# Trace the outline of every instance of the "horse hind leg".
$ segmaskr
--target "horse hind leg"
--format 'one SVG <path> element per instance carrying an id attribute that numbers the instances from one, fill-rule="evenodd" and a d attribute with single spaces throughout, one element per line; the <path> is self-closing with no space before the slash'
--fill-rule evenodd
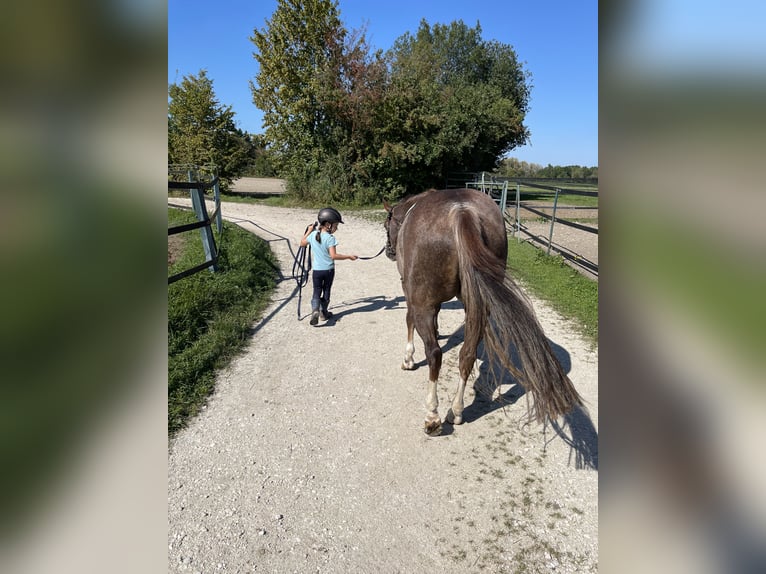
<path id="1" fill-rule="evenodd" d="M 478 345 L 483 327 L 480 321 L 472 321 L 466 320 L 465 327 L 464 341 L 459 353 L 459 379 L 456 393 L 451 406 L 445 418 L 448 423 L 458 425 L 463 424 L 464 398 L 464 394 L 468 378 L 472 371 L 476 360 Z"/>
<path id="2" fill-rule="evenodd" d="M 401 366 L 402 370 L 414 370 L 415 366 L 414 360 L 413 358 L 415 349 L 413 340 L 414 328 L 413 311 L 408 307 L 406 316 L 407 332 L 407 342 L 405 348 L 405 355 L 404 360 Z"/>
<path id="3" fill-rule="evenodd" d="M 437 384 L 442 361 L 442 352 L 437 342 L 432 311 L 429 311 L 415 316 L 415 326 L 423 341 L 429 369 L 429 378 L 427 387 L 426 404 L 427 411 L 424 424 L 424 431 L 430 436 L 440 435 L 442 427 L 441 420 L 438 414 L 438 403 Z"/>

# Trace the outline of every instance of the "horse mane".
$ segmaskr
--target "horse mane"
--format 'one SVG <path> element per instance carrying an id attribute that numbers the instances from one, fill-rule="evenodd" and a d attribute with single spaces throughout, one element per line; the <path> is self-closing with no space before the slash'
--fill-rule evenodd
<path id="1" fill-rule="evenodd" d="M 400 199 L 394 207 L 397 208 L 405 208 L 409 209 L 413 203 L 417 201 L 426 196 L 439 191 L 439 190 L 432 188 L 425 191 L 415 194 L 411 194 L 404 197 Z"/>

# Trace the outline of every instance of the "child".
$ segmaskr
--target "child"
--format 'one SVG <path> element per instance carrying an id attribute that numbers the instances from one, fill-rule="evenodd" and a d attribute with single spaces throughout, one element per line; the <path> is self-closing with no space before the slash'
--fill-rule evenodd
<path id="1" fill-rule="evenodd" d="M 310 224 L 300 242 L 300 246 L 310 245 L 312 253 L 312 267 L 313 293 L 311 302 L 312 310 L 310 325 L 316 326 L 321 315 L 323 321 L 329 320 L 332 316 L 328 309 L 335 272 L 335 260 L 357 260 L 358 256 L 341 254 L 336 251 L 337 240 L 333 235 L 342 221 L 341 214 L 335 209 L 330 206 L 319 211 L 318 218 L 318 230 L 316 223 Z"/>

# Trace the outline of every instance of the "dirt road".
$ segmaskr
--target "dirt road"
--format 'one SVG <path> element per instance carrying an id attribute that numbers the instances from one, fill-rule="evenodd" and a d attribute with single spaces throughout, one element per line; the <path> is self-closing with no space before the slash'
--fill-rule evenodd
<path id="1" fill-rule="evenodd" d="M 330 308 L 337 319 L 314 328 L 308 322 L 310 292 L 304 290 L 299 321 L 296 283 L 289 277 L 302 229 L 316 217 L 313 211 L 240 204 L 223 204 L 223 216 L 266 239 L 279 259 L 284 276 L 262 321 L 255 324 L 247 349 L 217 378 L 217 390 L 200 416 L 173 440 L 169 453 L 168 502 L 169 572 L 239 573 L 252 572 L 392 573 L 397 572 L 595 572 L 598 568 L 597 350 L 584 342 L 567 322 L 540 302 L 534 301 L 538 316 L 559 358 L 589 409 L 572 415 L 563 431 L 524 423 L 527 396 L 511 380 L 500 387 L 501 400 L 494 400 L 485 389 L 486 368 L 478 361 L 473 385 L 466 392 L 465 424 L 454 427 L 445 424 L 443 436 L 429 439 L 422 431 L 427 374 L 421 341 L 416 339 L 417 371 L 401 371 L 405 340 L 405 305 L 395 264 L 385 258 L 339 262 Z M 455 301 L 445 304 L 439 320 L 444 354 L 439 411 L 444 416 L 457 382 L 457 355 L 462 335 L 463 310 Z M 375 255 L 385 242 L 383 226 L 346 212 L 337 235 L 340 253 Z"/>

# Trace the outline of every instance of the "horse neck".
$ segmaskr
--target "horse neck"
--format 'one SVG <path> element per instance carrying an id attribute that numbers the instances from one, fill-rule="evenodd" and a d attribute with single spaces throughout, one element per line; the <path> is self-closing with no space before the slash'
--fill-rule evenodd
<path id="1" fill-rule="evenodd" d="M 402 200 L 396 207 L 396 218 L 402 223 L 414 206 L 422 194 L 417 194 L 419 195 L 410 196 Z"/>

